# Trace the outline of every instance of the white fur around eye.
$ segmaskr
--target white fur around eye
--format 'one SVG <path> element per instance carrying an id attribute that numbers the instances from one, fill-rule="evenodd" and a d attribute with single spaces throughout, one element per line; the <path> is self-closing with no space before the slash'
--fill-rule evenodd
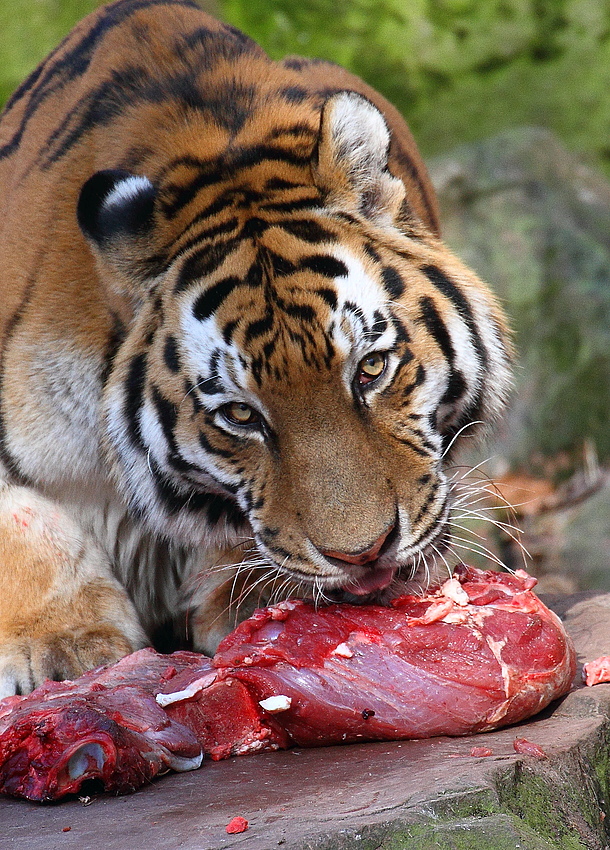
<path id="1" fill-rule="evenodd" d="M 386 308 L 388 297 L 378 282 L 369 275 L 358 258 L 344 248 L 335 248 L 334 255 L 348 268 L 348 275 L 335 279 L 335 286 L 338 296 L 337 314 L 343 319 L 336 323 L 335 336 L 335 343 L 346 359 L 346 383 L 350 385 L 355 370 L 359 362 L 373 351 L 384 351 L 393 347 L 396 335 L 395 328 L 389 319 L 385 332 L 372 342 L 363 330 L 360 323 L 346 304 L 352 304 L 360 310 L 369 327 L 374 325 L 376 311 L 388 319 L 388 312 Z"/>

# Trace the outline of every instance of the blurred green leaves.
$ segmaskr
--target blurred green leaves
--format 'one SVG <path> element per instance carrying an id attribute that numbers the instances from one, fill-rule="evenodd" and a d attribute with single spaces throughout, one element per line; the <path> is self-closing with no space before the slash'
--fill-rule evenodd
<path id="1" fill-rule="evenodd" d="M 0 104 L 3 104 L 12 92 L 41 59 L 56 46 L 78 20 L 101 4 L 95 0 L 13 0 L 0 0 Z"/>

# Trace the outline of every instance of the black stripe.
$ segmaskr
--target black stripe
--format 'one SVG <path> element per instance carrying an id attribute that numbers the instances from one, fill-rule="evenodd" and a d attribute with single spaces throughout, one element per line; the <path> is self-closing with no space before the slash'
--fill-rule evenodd
<path id="1" fill-rule="evenodd" d="M 111 311 L 112 326 L 106 344 L 104 355 L 104 364 L 101 376 L 101 380 L 102 386 L 105 386 L 111 373 L 115 358 L 119 348 L 126 336 L 126 328 L 119 315 Z"/>
<path id="2" fill-rule="evenodd" d="M 160 87 L 163 95 L 177 100 L 192 110 L 208 114 L 214 122 L 236 136 L 252 113 L 257 89 L 255 85 L 239 83 L 235 80 L 228 80 L 222 84 L 218 84 L 204 92 L 197 84 L 196 74 L 216 63 L 221 59 L 226 60 L 222 35 L 213 33 L 212 49 L 197 57 L 196 66 L 172 78 L 167 76 Z M 242 53 L 241 46 L 237 46 L 237 51 L 231 50 L 231 59 L 235 59 Z"/>
<path id="3" fill-rule="evenodd" d="M 415 517 L 412 520 L 412 526 L 416 526 L 426 513 L 435 499 L 438 491 L 439 485 L 438 481 L 435 480 L 432 484 L 431 489 Z"/>
<path id="4" fill-rule="evenodd" d="M 318 130 L 311 127 L 312 126 L 304 121 L 301 121 L 288 126 L 284 125 L 277 126 L 271 129 L 267 134 L 265 138 L 266 142 L 279 139 L 283 137 L 291 137 L 301 141 L 301 146 L 304 144 L 311 144 L 312 150 L 318 139 Z"/>
<path id="5" fill-rule="evenodd" d="M 283 311 L 288 315 L 296 319 L 301 322 L 306 322 L 310 324 L 314 323 L 317 317 L 316 311 L 310 305 L 284 303 L 282 306 Z"/>
<path id="6" fill-rule="evenodd" d="M 297 188 L 303 188 L 303 184 L 286 180 L 278 177 L 267 178 L 265 185 L 265 189 L 269 191 L 286 190 Z"/>
<path id="7" fill-rule="evenodd" d="M 437 309 L 433 299 L 428 296 L 423 296 L 419 302 L 422 320 L 430 334 L 432 335 L 441 349 L 446 359 L 452 368 L 455 360 L 455 350 L 451 338 L 444 321 Z"/>
<path id="8" fill-rule="evenodd" d="M 423 457 L 429 457 L 430 453 L 419 446 L 414 442 L 410 439 L 405 437 L 401 437 L 395 434 L 390 435 L 397 441 L 411 449 L 416 455 Z"/>
<path id="9" fill-rule="evenodd" d="M 419 386 L 424 383 L 426 377 L 426 373 L 425 369 L 422 364 L 418 364 L 416 375 L 413 381 L 409 384 L 404 387 L 402 391 L 403 396 L 407 397 L 411 395 L 414 390 Z"/>
<path id="10" fill-rule="evenodd" d="M 242 281 L 233 275 L 220 280 L 200 294 L 194 302 L 192 310 L 194 315 L 197 320 L 202 321 L 210 317 L 220 306 L 235 288 L 241 285 Z"/>
<path id="11" fill-rule="evenodd" d="M 412 352 L 409 348 L 405 348 L 402 353 L 399 360 L 398 369 L 401 369 L 412 362 L 414 358 L 414 354 Z"/>
<path id="12" fill-rule="evenodd" d="M 437 452 L 437 447 L 429 441 L 425 433 L 418 428 L 412 427 L 411 426 L 410 430 L 420 441 L 423 446 L 432 453 Z"/>
<path id="13" fill-rule="evenodd" d="M 308 97 L 308 90 L 302 87 L 293 85 L 282 88 L 278 91 L 278 94 L 289 103 L 296 104 L 300 103 Z"/>
<path id="14" fill-rule="evenodd" d="M 157 414 L 157 419 L 161 425 L 164 436 L 171 453 L 178 453 L 178 450 L 174 433 L 177 420 L 177 407 L 163 396 L 157 386 L 153 385 L 151 389 L 151 395 L 153 404 Z"/>
<path id="15" fill-rule="evenodd" d="M 391 266 L 384 266 L 382 269 L 382 278 L 384 287 L 392 299 L 399 299 L 404 293 L 405 289 L 405 285 L 401 276 L 397 270 Z"/>
<path id="16" fill-rule="evenodd" d="M 185 401 L 188 396 L 192 404 L 193 410 L 193 416 L 196 416 L 204 409 L 198 397 L 196 388 L 189 379 L 185 379 L 184 383 Z"/>
<path id="17" fill-rule="evenodd" d="M 470 306 L 466 297 L 456 284 L 449 279 L 438 267 L 430 265 L 422 269 L 433 285 L 446 297 L 450 300 L 469 329 L 473 344 L 482 365 L 487 366 L 488 358 L 483 344 Z"/>
<path id="18" fill-rule="evenodd" d="M 199 444 L 206 453 L 216 456 L 222 457 L 226 459 L 231 459 L 235 457 L 235 453 L 230 450 L 217 448 L 212 445 L 203 431 L 200 431 L 198 436 Z"/>
<path id="19" fill-rule="evenodd" d="M 311 243 L 319 243 L 328 242 L 334 240 L 334 234 L 312 219 L 290 219 L 278 222 L 275 222 L 274 225 L 304 241 Z"/>
<path id="20" fill-rule="evenodd" d="M 282 60 L 281 64 L 290 69 L 298 71 L 309 64 L 308 60 L 297 56 L 292 56 Z"/>
<path id="21" fill-rule="evenodd" d="M 187 165 L 197 169 L 197 174 L 188 184 L 173 187 L 173 198 L 164 201 L 163 210 L 167 218 L 172 219 L 189 203 L 201 189 L 221 183 L 226 179 L 234 179 L 237 171 L 266 162 L 283 162 L 293 165 L 305 167 L 309 162 L 309 157 L 293 150 L 266 144 L 260 144 L 249 147 L 239 148 L 213 160 L 202 160 L 192 156 L 175 160 L 166 170 L 173 169 L 178 165 Z M 288 209 L 294 208 L 291 203 Z"/>
<path id="22" fill-rule="evenodd" d="M 367 334 L 367 340 L 373 342 L 375 341 L 384 334 L 388 327 L 388 321 L 379 310 L 375 310 L 373 314 L 373 325 L 371 329 Z"/>
<path id="23" fill-rule="evenodd" d="M 168 258 L 169 263 L 179 254 L 183 254 L 195 246 L 202 242 L 208 241 L 220 236 L 232 233 L 237 228 L 239 223 L 237 217 L 233 217 L 228 220 L 199 231 L 181 244 L 179 242 L 182 234 L 174 240 L 167 250 L 173 246 L 173 249 Z M 204 217 L 196 216 L 184 230 L 190 230 L 197 220 L 199 220 Z"/>
<path id="24" fill-rule="evenodd" d="M 381 258 L 379 254 L 375 248 L 371 243 L 366 243 L 364 246 L 364 250 L 367 255 L 376 263 L 381 264 Z"/>
<path id="25" fill-rule="evenodd" d="M 185 157 L 171 163 L 166 167 L 165 171 L 173 170 L 180 165 L 188 165 L 196 171 L 196 176 L 187 183 L 181 184 L 163 183 L 159 196 L 162 211 L 166 218 L 171 220 L 189 204 L 201 189 L 222 184 L 224 175 L 222 165 L 219 160 L 208 162 L 201 160 L 197 160 L 193 157 Z"/>
<path id="26" fill-rule="evenodd" d="M 295 272 L 298 267 L 286 258 L 272 251 L 268 250 L 265 252 L 267 263 L 270 267 L 272 274 L 277 277 L 282 277 L 287 276 Z"/>
<path id="27" fill-rule="evenodd" d="M 232 339 L 235 330 L 239 323 L 238 319 L 227 322 L 227 323 L 222 330 L 223 339 L 228 346 Z"/>
<path id="28" fill-rule="evenodd" d="M 224 387 L 215 371 L 210 377 L 206 378 L 199 376 L 197 382 L 197 389 L 205 395 L 215 395 L 224 392 Z"/>
<path id="29" fill-rule="evenodd" d="M 463 397 L 467 390 L 466 382 L 462 373 L 457 370 L 451 370 L 447 388 L 441 400 L 441 404 L 453 404 Z"/>
<path id="30" fill-rule="evenodd" d="M 450 404 L 455 402 L 467 392 L 467 383 L 461 371 L 455 368 L 454 364 L 455 358 L 455 350 L 448 331 L 444 322 L 431 298 L 425 296 L 419 300 L 423 320 L 428 330 L 438 343 L 449 365 L 450 369 L 447 388 L 441 400 L 441 404 Z"/>
<path id="31" fill-rule="evenodd" d="M 177 341 L 174 336 L 168 335 L 165 341 L 163 355 L 165 364 L 170 371 L 177 374 L 180 370 L 180 360 L 178 354 L 178 348 Z"/>
<path id="32" fill-rule="evenodd" d="M 396 316 L 392 315 L 392 322 L 393 322 L 396 334 L 396 343 L 410 343 L 410 336 L 405 326 Z"/>
<path id="33" fill-rule="evenodd" d="M 271 226 L 270 223 L 256 216 L 251 216 L 245 223 L 242 229 L 241 234 L 244 239 L 257 239 Z"/>
<path id="34" fill-rule="evenodd" d="M 347 266 L 342 262 L 333 257 L 325 255 L 313 255 L 302 259 L 299 263 L 299 268 L 303 269 L 307 269 L 317 274 L 333 279 L 337 277 L 348 277 L 348 271 Z"/>
<path id="35" fill-rule="evenodd" d="M 363 333 L 368 332 L 368 327 L 365 315 L 361 307 L 353 302 L 349 301 L 345 301 L 343 307 L 343 312 L 349 312 L 359 321 Z"/>
<path id="36" fill-rule="evenodd" d="M 289 214 L 295 212 L 296 210 L 313 209 L 323 206 L 323 203 L 319 195 L 308 195 L 302 198 L 281 202 L 269 202 L 261 204 L 261 210 L 270 211 Z"/>
<path id="37" fill-rule="evenodd" d="M 237 238 L 232 238 L 220 243 L 204 246 L 187 257 L 180 271 L 174 290 L 176 294 L 186 289 L 194 282 L 199 281 L 214 272 L 225 260 L 234 249 L 239 245 L 241 240 Z"/>
<path id="38" fill-rule="evenodd" d="M 157 386 L 153 386 L 151 394 L 154 407 L 168 447 L 167 461 L 172 468 L 181 474 L 193 471 L 201 472 L 201 467 L 186 460 L 182 455 L 178 446 L 175 435 L 178 412 L 176 405 L 164 397 Z"/>
<path id="39" fill-rule="evenodd" d="M 337 307 L 337 295 L 335 291 L 328 288 L 323 288 L 315 289 L 315 294 L 324 300 L 329 306 L 334 311 Z"/>
<path id="40" fill-rule="evenodd" d="M 261 287 L 263 283 L 263 269 L 259 260 L 256 260 L 250 267 L 245 277 L 245 282 L 249 288 L 255 289 Z"/>
<path id="41" fill-rule="evenodd" d="M 223 519 L 237 528 L 244 523 L 245 519 L 243 513 L 231 499 L 214 494 L 192 490 L 185 491 L 178 489 L 177 485 L 165 475 L 156 462 L 151 457 L 150 466 L 155 484 L 157 495 L 170 516 L 185 512 L 196 513 L 206 513 L 208 521 L 214 525 Z"/>
<path id="42" fill-rule="evenodd" d="M 245 343 L 249 342 L 253 339 L 257 338 L 271 331 L 274 323 L 272 311 L 268 311 L 263 318 L 249 323 L 246 329 L 245 336 Z"/>
<path id="43" fill-rule="evenodd" d="M 190 245 L 191 241 L 196 242 L 205 237 L 209 238 L 217 235 L 212 229 L 201 231 L 196 234 L 181 246 L 179 246 L 179 241 L 191 230 L 202 221 L 206 221 L 229 207 L 233 206 L 235 200 L 232 192 L 225 192 L 218 197 L 210 204 L 199 211 L 188 223 L 181 232 L 172 238 L 171 242 L 162 249 L 166 254 L 173 248 L 173 256 L 186 250 Z M 220 225 L 214 225 L 221 227 L 228 229 L 228 222 L 224 222 Z M 163 193 L 163 189 L 158 190 L 158 198 L 162 197 Z M 234 218 L 230 219 L 231 223 Z"/>
<path id="44" fill-rule="evenodd" d="M 146 380 L 147 364 L 146 354 L 143 352 L 136 355 L 131 359 L 124 385 L 125 390 L 124 397 L 124 414 L 127 424 L 128 433 L 133 445 L 142 451 L 146 451 L 146 446 L 142 437 L 139 421 L 139 415 L 142 407 Z"/>

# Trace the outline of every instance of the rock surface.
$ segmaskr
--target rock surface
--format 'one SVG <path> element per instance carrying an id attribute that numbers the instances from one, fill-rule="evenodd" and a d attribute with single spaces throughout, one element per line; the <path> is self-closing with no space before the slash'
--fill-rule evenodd
<path id="1" fill-rule="evenodd" d="M 587 689 L 579 686 L 555 707 L 525 725 L 467 738 L 401 742 L 278 752 L 208 764 L 195 773 L 172 775 L 129 797 L 93 797 L 90 804 L 77 800 L 51 807 L 0 799 L 3 848 L 80 850 L 97 847 L 102 835 L 105 850 L 162 847 L 201 850 L 246 847 L 250 850 L 345 850 L 357 847 L 366 850 L 481 850 L 560 850 L 582 848 L 601 850 L 610 844 L 610 782 L 610 684 Z M 580 663 L 607 652 L 610 645 L 610 595 L 593 595 L 547 600 L 561 614 L 576 643 Z M 516 754 L 513 745 L 515 737 L 524 737 L 544 750 L 549 758 L 542 759 Z M 237 815 L 249 821 L 247 832 L 228 836 L 224 827 Z M 493 756 L 471 757 L 472 746 L 490 748 Z"/>
<path id="2" fill-rule="evenodd" d="M 519 357 L 515 394 L 509 411 L 484 457 L 494 456 L 487 469 L 493 477 L 519 472 L 564 488 L 545 510 L 524 510 L 525 544 L 535 559 L 527 568 L 543 580 L 540 586 L 560 590 L 610 589 L 610 475 L 602 470 L 610 468 L 610 205 L 610 185 L 605 177 L 582 163 L 545 129 L 524 128 L 460 148 L 430 163 L 430 171 L 440 199 L 444 236 L 455 252 L 487 280 L 503 300 L 514 326 Z M 538 483 L 534 479 L 516 501 L 531 501 Z M 498 552 L 503 544 L 496 539 L 491 545 Z M 499 551 L 505 560 L 510 553 Z"/>

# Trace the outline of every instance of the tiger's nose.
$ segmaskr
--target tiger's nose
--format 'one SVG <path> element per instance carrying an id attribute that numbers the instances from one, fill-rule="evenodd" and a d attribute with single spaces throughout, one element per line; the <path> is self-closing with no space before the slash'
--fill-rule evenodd
<path id="1" fill-rule="evenodd" d="M 376 560 L 384 543 L 394 528 L 394 524 L 391 524 L 372 545 L 362 550 L 355 552 L 348 553 L 330 549 L 320 549 L 321 554 L 325 556 L 340 560 L 354 565 L 361 566 Z"/>

